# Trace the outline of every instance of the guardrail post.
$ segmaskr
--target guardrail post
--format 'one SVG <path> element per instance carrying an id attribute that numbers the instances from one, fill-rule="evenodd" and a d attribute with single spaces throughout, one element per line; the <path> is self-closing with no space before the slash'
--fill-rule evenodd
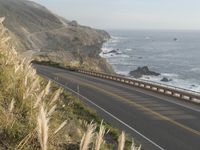
<path id="1" fill-rule="evenodd" d="M 151 89 L 154 91 L 158 91 L 158 88 L 156 87 L 151 86 Z"/>
<path id="2" fill-rule="evenodd" d="M 189 100 L 192 101 L 194 99 L 191 97 L 189 97 Z"/>
<path id="3" fill-rule="evenodd" d="M 151 83 L 143 81 L 131 79 L 125 78 L 119 76 L 115 76 L 101 73 L 91 71 L 87 71 L 82 69 L 77 69 L 77 72 L 81 72 L 81 73 L 97 77 L 110 80 L 115 80 L 113 81 L 124 83 L 135 86 L 136 87 L 140 87 L 144 89 L 146 89 L 160 93 L 182 99 L 187 100 L 193 101 L 199 103 L 200 103 L 200 98 L 199 94 L 196 94 L 196 95 L 180 89 L 172 88 L 165 86 L 167 87 L 160 85 Z"/>

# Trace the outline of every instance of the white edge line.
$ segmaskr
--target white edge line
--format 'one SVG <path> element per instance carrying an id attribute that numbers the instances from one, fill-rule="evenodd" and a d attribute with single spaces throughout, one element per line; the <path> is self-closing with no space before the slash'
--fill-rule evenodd
<path id="1" fill-rule="evenodd" d="M 138 88 L 139 87 L 132 86 L 135 88 L 134 90 L 138 92 L 142 94 L 144 94 L 148 96 L 151 96 L 155 98 L 160 98 L 158 99 L 163 100 L 170 103 L 180 106 L 186 109 L 189 109 L 193 111 L 200 112 L 200 110 L 196 108 L 194 108 L 191 106 L 190 106 L 183 104 L 182 104 L 178 102 L 180 101 L 180 102 L 184 102 L 185 101 L 181 101 L 180 100 L 178 101 L 177 102 L 173 100 L 167 100 L 167 98 L 165 97 L 156 96 L 150 93 L 145 93 L 144 91 L 140 91 L 143 90 L 146 90 L 142 88 L 143 89 L 139 90 L 141 89 L 135 89 Z M 119 83 L 120 85 L 118 86 L 122 87 L 122 86 L 131 90 L 132 90 L 134 89 L 130 89 L 130 87 L 132 87 L 130 83 L 130 86 L 129 88 L 129 86 L 125 86 L 125 85 L 129 85 L 129 84 L 121 84 L 120 83 L 122 82 L 115 82 L 115 80 L 110 80 L 106 79 L 104 80 L 109 81 L 117 83 Z M 97 78 L 103 80 L 105 79 L 103 78 L 101 78 L 94 76 L 82 73 L 80 73 L 94 78 Z M 163 96 L 169 96 L 167 95 L 160 95 Z M 170 97 L 173 98 L 177 98 L 175 97 Z M 151 91 L 149 92 L 153 92 L 155 91 Z M 76 72 L 79 73 L 81 72 Z M 158 94 L 160 94 L 159 92 Z"/>
<path id="2" fill-rule="evenodd" d="M 188 106 L 184 104 L 181 104 L 177 101 L 176 103 L 174 100 L 167 100 L 167 98 L 163 97 L 161 98 L 160 96 L 156 96 L 152 94 L 148 93 L 143 92 L 145 91 L 140 91 L 142 90 L 146 90 L 143 88 L 140 90 L 141 89 L 135 89 L 139 87 L 132 86 L 135 88 L 134 90 L 142 94 L 144 94 L 148 96 L 151 96 L 155 98 L 160 98 L 158 99 L 163 100 L 170 103 L 180 106 L 184 108 L 189 109 L 193 111 L 200 112 L 200 110 L 196 108 L 192 108 L 192 106 Z M 129 84 L 120 84 L 123 83 L 121 82 L 116 81 L 118 82 L 114 81 L 116 80 L 111 80 L 105 79 L 106 81 L 109 81 L 113 82 L 118 83 L 121 85 L 118 86 L 122 87 L 122 85 L 124 89 L 124 87 L 126 88 L 130 88 L 124 85 L 128 85 L 131 87 L 132 87 L 130 83 L 130 85 Z M 99 77 L 93 76 L 86 74 L 83 75 L 88 75 L 88 76 L 104 80 L 104 79 L 105 78 L 101 78 Z M 169 95 L 160 95 L 163 96 L 171 96 Z M 185 101 L 181 101 L 179 100 L 180 102 L 184 102 Z M 170 97 L 173 98 L 177 98 L 175 97 Z M 155 91 L 151 91 L 149 92 L 153 92 Z M 132 90 L 134 89 L 129 89 Z M 160 94 L 159 92 L 158 94 Z"/>
<path id="3" fill-rule="evenodd" d="M 138 131 L 127 124 L 115 116 L 109 112 L 107 111 L 103 108 L 99 106 L 87 98 L 80 94 L 68 87 L 58 82 L 57 81 L 50 78 L 46 76 L 41 74 L 42 73 L 37 73 L 44 77 L 49 79 L 50 80 L 54 81 L 54 82 L 63 87 L 66 89 L 67 89 L 72 92 L 78 95 L 87 101 L 101 110 L 105 113 L 109 115 L 124 125 L 128 128 L 136 133 L 152 144 L 161 150 L 166 150 L 160 146 L 145 136 Z"/>

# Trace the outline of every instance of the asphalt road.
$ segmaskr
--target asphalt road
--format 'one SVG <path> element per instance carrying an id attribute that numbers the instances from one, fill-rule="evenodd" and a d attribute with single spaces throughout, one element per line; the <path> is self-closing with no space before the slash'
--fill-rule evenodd
<path id="1" fill-rule="evenodd" d="M 86 75 L 71 71 L 40 65 L 34 65 L 36 68 L 39 74 L 58 83 L 58 84 L 75 93 L 80 93 L 80 99 L 90 106 L 96 109 L 96 111 L 100 114 L 102 118 L 116 127 L 120 128 L 130 134 L 141 143 L 143 148 L 146 150 L 200 150 L 200 106 L 192 104 L 173 98 L 138 88 L 123 84 Z"/>

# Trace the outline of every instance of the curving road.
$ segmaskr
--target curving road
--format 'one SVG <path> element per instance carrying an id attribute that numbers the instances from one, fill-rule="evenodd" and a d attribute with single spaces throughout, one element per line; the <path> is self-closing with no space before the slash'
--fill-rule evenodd
<path id="1" fill-rule="evenodd" d="M 142 144 L 142 147 L 146 150 L 200 150 L 200 106 L 181 101 L 177 99 L 165 96 L 159 94 L 123 84 L 86 75 L 71 71 L 40 65 L 33 65 L 37 70 L 38 74 L 48 79 L 54 80 L 58 84 L 62 86 L 76 94 L 79 94 L 80 99 L 90 106 L 96 109 L 99 114 L 108 122 L 109 122 L 114 126 L 122 129 L 129 133 Z"/>

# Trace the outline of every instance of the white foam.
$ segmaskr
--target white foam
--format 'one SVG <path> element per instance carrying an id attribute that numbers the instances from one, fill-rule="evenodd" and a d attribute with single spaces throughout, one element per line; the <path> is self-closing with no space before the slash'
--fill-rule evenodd
<path id="1" fill-rule="evenodd" d="M 194 89 L 196 92 L 200 92 L 200 85 L 199 85 Z"/>
<path id="2" fill-rule="evenodd" d="M 109 58 L 113 56 L 111 53 L 104 54 L 104 52 L 101 56 L 104 58 Z"/>
<path id="3" fill-rule="evenodd" d="M 115 57 L 127 58 L 131 57 L 130 56 L 123 54 L 117 54 L 119 55 L 115 55 Z"/>
<path id="4" fill-rule="evenodd" d="M 126 51 L 132 51 L 132 49 L 128 48 L 126 49 L 124 50 Z"/>
<path id="5" fill-rule="evenodd" d="M 200 92 L 200 84 L 189 81 L 190 80 L 179 79 L 177 74 L 167 74 L 163 73 L 159 76 L 142 76 L 140 79 L 144 80 L 149 81 L 155 82 L 159 84 L 167 85 L 176 87 L 189 90 L 197 92 Z M 162 82 L 161 80 L 163 77 L 164 74 L 166 78 L 166 76 L 168 77 L 172 77 L 170 78 L 168 79 L 172 79 L 172 81 L 166 82 Z"/>
<path id="6" fill-rule="evenodd" d="M 113 43 L 111 44 L 115 43 L 118 43 L 120 41 L 116 39 L 112 39 L 109 43 Z"/>
<path id="7" fill-rule="evenodd" d="M 102 49 L 101 49 L 103 53 L 107 53 L 113 50 L 112 48 L 103 47 Z"/>
<path id="8" fill-rule="evenodd" d="M 101 57 L 106 58 L 112 58 L 110 57 L 114 58 L 112 57 L 119 58 L 129 58 L 129 56 L 121 53 L 122 54 L 117 53 L 119 54 L 111 53 L 107 53 L 101 52 L 100 55 Z"/>
<path id="9" fill-rule="evenodd" d="M 113 43 L 111 44 L 115 43 L 118 43 L 119 42 L 121 38 L 120 37 L 116 37 L 112 36 L 111 39 L 106 43 Z"/>
<path id="10" fill-rule="evenodd" d="M 121 39 L 125 39 L 125 37 L 119 36 L 111 36 L 111 39 L 120 40 Z"/>
<path id="11" fill-rule="evenodd" d="M 170 73 L 162 73 L 161 76 L 168 77 L 178 77 L 179 75 L 178 74 Z"/>
<path id="12" fill-rule="evenodd" d="M 120 75 L 125 75 L 126 77 L 129 73 L 129 71 L 116 71 L 116 73 Z"/>
<path id="13" fill-rule="evenodd" d="M 118 37 L 116 37 L 112 36 L 110 40 L 109 40 L 103 45 L 101 50 L 102 52 L 100 54 L 101 57 L 108 57 L 110 56 L 105 53 L 108 53 L 114 49 L 113 47 L 118 43 L 120 38 Z"/>
<path id="14" fill-rule="evenodd" d="M 182 79 L 180 79 L 179 75 L 174 73 L 161 73 L 161 75 L 159 76 L 143 76 L 139 79 L 144 80 L 155 82 L 159 84 L 170 85 L 168 86 L 173 86 L 185 89 L 190 90 L 197 92 L 200 92 L 200 84 L 198 84 L 193 81 L 186 80 Z M 117 51 L 121 53 L 122 54 L 108 53 L 114 49 L 115 48 L 110 47 L 106 47 L 106 44 L 102 49 L 100 56 L 109 60 L 110 57 L 110 59 L 115 58 L 115 59 L 120 58 L 129 58 L 130 56 L 124 54 L 119 51 Z M 124 71 L 116 70 L 115 68 L 116 73 L 122 75 L 128 76 L 129 75 L 129 71 Z M 169 79 L 171 79 L 171 81 L 167 82 L 162 82 L 163 77 L 165 77 Z M 200 69 L 198 68 L 192 68 L 193 71 L 197 71 Z M 133 49 L 124 49 L 130 51 Z M 111 61 L 110 63 L 112 64 Z"/>
<path id="15" fill-rule="evenodd" d="M 194 67 L 196 68 L 192 68 L 191 71 L 195 72 L 198 71 L 199 73 L 200 69 L 199 67 Z"/>
<path id="16" fill-rule="evenodd" d="M 195 80 L 193 80 L 187 79 L 189 80 L 181 79 L 181 76 L 177 75 L 179 74 L 163 72 L 160 76 L 144 76 L 140 79 L 143 80 L 145 80 L 155 82 L 159 84 L 163 84 L 177 87 L 181 88 L 195 91 L 200 92 L 200 83 L 195 82 Z M 121 52 L 122 51 L 118 50 L 118 53 L 109 53 L 110 51 L 115 50 L 117 49 L 117 45 L 123 44 L 123 39 L 126 39 L 123 37 L 112 36 L 110 40 L 106 43 L 103 46 L 102 51 L 100 54 L 101 57 L 106 58 L 109 63 L 114 67 L 116 66 L 120 66 L 117 64 L 122 64 L 123 66 L 126 62 L 126 58 L 132 57 L 128 55 L 123 54 L 126 53 L 131 53 L 128 51 L 132 51 L 135 50 L 130 47 L 128 47 Z M 115 68 L 116 73 L 121 74 L 119 75 L 124 75 L 128 76 L 130 70 L 129 70 L 131 65 L 128 66 L 126 71 L 126 67 L 122 67 L 122 69 L 117 70 L 117 68 Z M 196 72 L 194 73 L 200 72 L 200 67 L 193 66 L 190 71 Z M 165 77 L 169 79 L 171 81 L 167 82 L 162 82 L 163 77 Z M 144 36 L 145 39 L 148 40 L 152 38 L 153 37 Z M 149 50 L 154 49 L 154 47 L 148 47 Z M 133 57 L 137 57 L 136 53 Z M 173 55 L 171 54 L 170 54 L 168 55 Z M 122 40 L 122 44 L 121 42 Z M 125 68 L 125 72 L 124 70 Z"/>
<path id="17" fill-rule="evenodd" d="M 143 75 L 140 79 L 152 81 L 157 82 L 161 82 L 159 81 L 163 78 L 160 76 L 153 76 Z"/>

